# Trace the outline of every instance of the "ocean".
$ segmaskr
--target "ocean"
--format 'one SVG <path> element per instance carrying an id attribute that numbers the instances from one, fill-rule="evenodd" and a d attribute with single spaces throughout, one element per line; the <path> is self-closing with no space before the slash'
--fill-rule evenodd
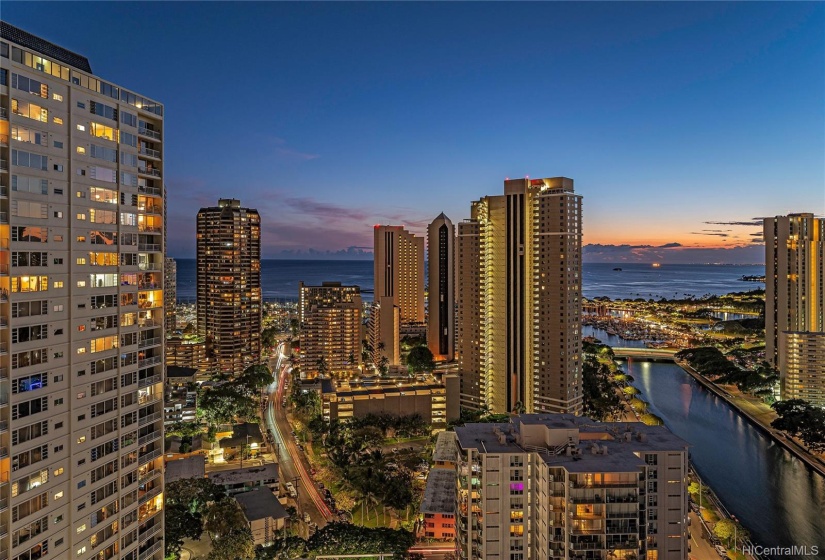
<path id="1" fill-rule="evenodd" d="M 629 264 L 591 263 L 583 265 L 583 295 L 588 298 L 606 296 L 612 299 L 658 298 L 663 297 L 670 299 L 676 297 L 714 295 L 764 288 L 764 283 L 740 281 L 741 276 L 760 276 L 764 274 L 764 265 L 700 265 L 662 264 L 658 269 L 648 264 Z M 373 262 L 366 260 L 263 260 L 261 266 L 263 299 L 268 300 L 297 300 L 299 281 L 315 286 L 324 281 L 338 281 L 344 284 L 357 285 L 366 290 L 373 290 Z M 196 276 L 195 259 L 177 259 L 177 297 L 180 302 L 194 302 L 196 297 Z M 367 293 L 363 295 L 364 301 L 371 301 L 373 294 Z M 614 271 L 616 267 L 621 267 L 622 271 Z"/>

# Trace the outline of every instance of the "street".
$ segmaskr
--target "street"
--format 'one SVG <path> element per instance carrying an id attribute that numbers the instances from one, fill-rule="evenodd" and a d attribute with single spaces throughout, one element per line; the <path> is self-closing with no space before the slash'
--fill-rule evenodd
<path id="1" fill-rule="evenodd" d="M 275 380 L 267 390 L 269 397 L 264 413 L 266 425 L 274 441 L 276 453 L 279 461 L 281 476 L 281 487 L 284 488 L 286 482 L 294 482 L 298 495 L 296 506 L 301 514 L 308 512 L 313 522 L 321 527 L 334 517 L 324 501 L 309 473 L 309 468 L 302 453 L 297 447 L 294 439 L 290 434 L 292 429 L 287 419 L 286 413 L 281 405 L 290 370 L 285 357 L 282 343 L 278 348 L 278 357 L 274 359 L 273 373 Z"/>

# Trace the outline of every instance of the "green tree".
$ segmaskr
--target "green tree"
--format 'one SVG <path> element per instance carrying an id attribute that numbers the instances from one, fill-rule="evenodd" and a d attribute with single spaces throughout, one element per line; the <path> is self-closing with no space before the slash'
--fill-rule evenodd
<path id="1" fill-rule="evenodd" d="M 182 504 L 173 504 L 164 506 L 165 552 L 167 558 L 178 558 L 185 538 L 199 540 L 203 530 L 203 521 L 201 515 L 197 513 L 193 513 Z"/>
<path id="2" fill-rule="evenodd" d="M 316 362 L 315 365 L 317 369 L 318 375 L 322 377 L 325 377 L 329 371 L 329 367 L 325 356 L 321 356 Z"/>
<path id="3" fill-rule="evenodd" d="M 713 531 L 714 535 L 729 544 L 734 537 L 734 533 L 737 527 L 734 521 L 727 519 L 722 519 L 714 524 Z"/>
<path id="4" fill-rule="evenodd" d="M 427 346 L 415 346 L 409 353 L 406 359 L 406 362 L 410 373 L 415 374 L 426 372 L 431 372 L 435 367 L 434 356 Z"/>
<path id="5" fill-rule="evenodd" d="M 204 478 L 193 478 L 175 481 L 167 484 L 165 488 L 165 502 L 164 506 L 165 526 L 165 552 L 168 557 L 178 558 L 184 538 L 199 539 L 203 531 L 203 517 L 210 504 L 223 499 L 225 495 L 223 488 Z"/>
<path id="6" fill-rule="evenodd" d="M 172 436 L 176 436 L 184 438 L 189 436 L 189 438 L 203 434 L 203 429 L 200 423 L 196 422 L 185 422 L 179 421 L 176 422 L 166 429 L 165 433 L 167 437 Z"/>
<path id="7" fill-rule="evenodd" d="M 254 546 L 251 531 L 242 510 L 236 501 L 231 498 L 226 498 L 210 505 L 204 519 L 204 528 L 212 540 L 212 549 L 207 560 L 244 560 L 252 558 L 254 554 Z"/>
<path id="8" fill-rule="evenodd" d="M 216 427 L 223 424 L 230 424 L 236 421 L 257 421 L 257 405 L 255 399 L 246 393 L 242 387 L 233 384 L 225 383 L 215 387 L 203 390 L 199 396 L 198 407 L 198 416 L 210 427 Z"/>

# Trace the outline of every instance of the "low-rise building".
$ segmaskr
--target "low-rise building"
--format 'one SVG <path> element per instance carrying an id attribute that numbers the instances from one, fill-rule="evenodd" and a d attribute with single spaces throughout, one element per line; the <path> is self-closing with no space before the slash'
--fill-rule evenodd
<path id="1" fill-rule="evenodd" d="M 232 495 L 253 490 L 259 488 L 266 488 L 277 494 L 279 490 L 278 463 L 267 463 L 262 465 L 233 469 L 210 470 L 207 477 L 215 484 L 223 487 L 228 495 Z"/>
<path id="2" fill-rule="evenodd" d="M 251 491 L 238 494 L 233 496 L 240 506 L 249 524 L 254 544 L 258 546 L 265 546 L 274 542 L 277 532 L 284 528 L 288 514 L 275 495 L 265 488 L 259 488 Z"/>
<path id="3" fill-rule="evenodd" d="M 221 437 L 221 433 L 217 434 L 218 441 L 217 445 L 221 452 L 222 460 L 228 461 L 240 458 L 242 453 L 244 459 L 249 459 L 258 456 L 263 450 L 264 441 L 259 424 L 244 423 L 242 424 L 233 425 L 231 435 L 227 432 L 226 436 Z"/>
<path id="4" fill-rule="evenodd" d="M 187 368 L 194 368 L 201 374 L 205 374 L 210 373 L 210 367 L 209 356 L 206 339 L 196 335 L 171 335 L 166 338 L 166 345 L 165 362 L 167 366 L 177 366 Z"/>
<path id="5" fill-rule="evenodd" d="M 597 423 L 589 419 L 566 414 L 531 414 L 513 417 L 509 423 L 475 423 L 456 428 L 456 521 L 457 545 L 461 559 L 562 560 L 586 559 L 614 560 L 688 560 L 688 444 L 663 426 L 650 426 L 640 423 Z"/>
<path id="6" fill-rule="evenodd" d="M 445 431 L 438 434 L 433 454 L 433 469 L 448 469 L 454 471 L 457 463 L 456 442 L 456 436 L 455 432 L 449 431 Z"/>
<path id="7" fill-rule="evenodd" d="M 164 425 L 167 427 L 178 422 L 192 422 L 196 420 L 197 406 L 197 392 L 195 381 L 197 373 L 197 369 L 175 366 L 167 366 L 164 396 Z"/>
<path id="8" fill-rule="evenodd" d="M 455 523 L 456 501 L 456 471 L 441 468 L 431 470 L 427 479 L 427 483 L 419 511 L 423 514 L 423 535 L 428 538 L 443 540 L 454 540 L 456 535 Z"/>
<path id="9" fill-rule="evenodd" d="M 389 414 L 397 416 L 420 414 L 424 420 L 435 428 L 444 428 L 448 421 L 459 418 L 459 385 L 457 376 L 445 376 L 444 384 L 432 380 L 426 381 L 372 379 L 367 381 L 336 381 L 329 379 L 322 380 L 320 387 L 323 416 L 327 420 L 363 417 L 369 414 Z"/>

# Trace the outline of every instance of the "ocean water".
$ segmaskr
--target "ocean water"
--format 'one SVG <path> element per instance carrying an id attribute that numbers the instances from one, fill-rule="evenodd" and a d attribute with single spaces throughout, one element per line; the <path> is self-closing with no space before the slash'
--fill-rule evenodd
<path id="1" fill-rule="evenodd" d="M 708 294 L 720 294 L 764 288 L 764 283 L 740 281 L 741 276 L 764 275 L 764 266 L 744 265 L 689 265 L 663 264 L 657 269 L 648 264 L 628 264 L 592 263 L 583 265 L 583 293 L 585 297 L 607 296 L 613 299 L 639 298 L 650 299 L 682 297 L 692 295 L 698 297 Z M 366 260 L 331 261 L 291 260 L 263 260 L 261 266 L 263 299 L 268 300 L 297 300 L 299 282 L 316 285 L 324 281 L 338 281 L 344 284 L 357 285 L 366 290 L 373 290 L 373 262 Z M 194 259 L 177 259 L 177 300 L 184 302 L 194 302 L 196 295 L 196 272 Z M 371 301 L 372 293 L 364 293 L 364 301 Z M 617 267 L 621 267 L 622 271 L 613 271 Z"/>

